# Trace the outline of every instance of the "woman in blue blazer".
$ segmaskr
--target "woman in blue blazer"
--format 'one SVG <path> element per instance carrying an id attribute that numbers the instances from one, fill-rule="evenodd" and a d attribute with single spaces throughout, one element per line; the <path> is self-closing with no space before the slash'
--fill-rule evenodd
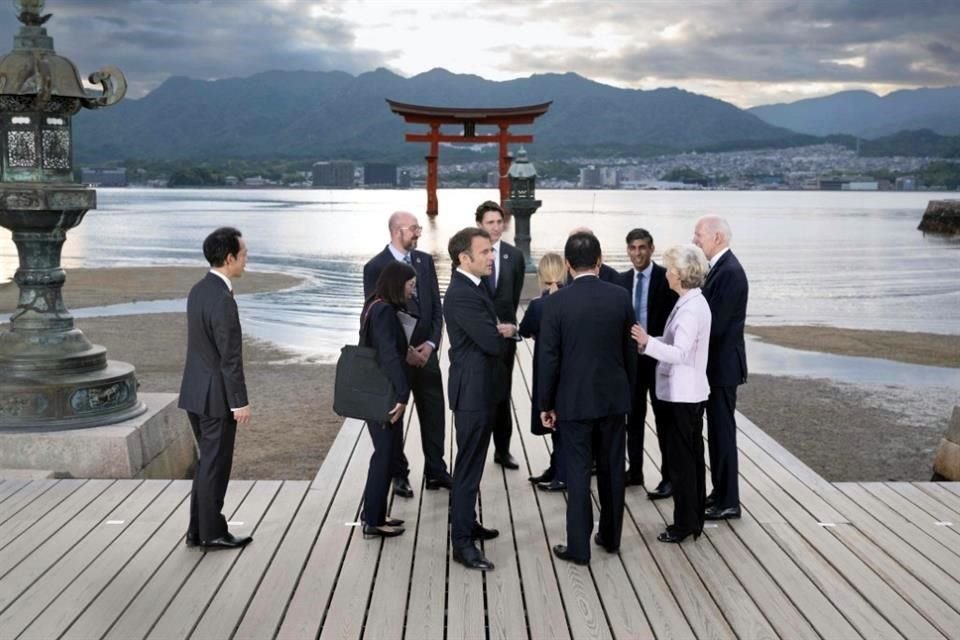
<path id="1" fill-rule="evenodd" d="M 374 445 L 374 452 L 371 457 L 365 489 L 362 518 L 364 536 L 391 537 L 404 533 L 403 521 L 388 518 L 386 513 L 387 497 L 391 481 L 391 466 L 396 450 L 403 447 L 402 417 L 411 392 L 405 362 L 409 342 L 396 312 L 404 310 L 416 286 L 416 273 L 411 266 L 395 260 L 383 269 L 378 279 L 373 293 L 366 301 L 361 317 L 361 343 L 376 349 L 378 364 L 393 386 L 396 403 L 384 422 L 369 421 L 367 427 Z"/>
<path id="2" fill-rule="evenodd" d="M 531 432 L 535 435 L 551 435 L 553 447 L 548 468 L 539 475 L 530 476 L 529 480 L 545 491 L 560 491 L 566 488 L 563 464 L 559 464 L 558 451 L 560 447 L 560 437 L 556 430 L 547 429 L 542 424 L 538 399 L 537 368 L 539 345 L 535 338 L 539 335 L 543 301 L 546 297 L 559 289 L 567 276 L 563 257 L 556 253 L 547 253 L 541 259 L 538 266 L 538 281 L 542 292 L 540 297 L 532 300 L 527 308 L 518 330 L 520 335 L 525 338 L 532 338 L 536 341 L 534 347 L 531 397 Z"/>

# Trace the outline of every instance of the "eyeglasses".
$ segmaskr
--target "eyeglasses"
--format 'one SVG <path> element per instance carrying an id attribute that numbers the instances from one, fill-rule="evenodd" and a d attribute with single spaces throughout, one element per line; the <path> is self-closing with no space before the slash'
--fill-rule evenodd
<path id="1" fill-rule="evenodd" d="M 423 227 L 419 225 L 409 225 L 407 226 L 399 227 L 400 231 L 407 230 L 413 233 L 422 233 Z"/>

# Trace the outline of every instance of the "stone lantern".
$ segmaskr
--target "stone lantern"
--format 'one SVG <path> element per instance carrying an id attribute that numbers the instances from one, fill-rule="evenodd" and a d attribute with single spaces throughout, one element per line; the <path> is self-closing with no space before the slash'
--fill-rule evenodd
<path id="1" fill-rule="evenodd" d="M 530 218 L 541 205 L 541 201 L 535 198 L 536 171 L 533 164 L 529 162 L 526 150 L 521 147 L 507 174 L 509 179 L 510 197 L 503 203 L 505 208 L 510 212 L 514 219 L 515 239 L 516 246 L 522 251 L 526 262 L 526 271 L 535 273 L 537 269 L 531 258 L 530 249 Z"/>
<path id="2" fill-rule="evenodd" d="M 61 298 L 66 275 L 61 266 L 61 250 L 68 230 L 80 224 L 86 212 L 96 206 L 96 191 L 78 184 L 73 177 L 72 117 L 82 108 L 91 109 L 113 105 L 123 98 L 127 82 L 117 68 L 106 67 L 88 77 L 91 84 L 100 85 L 101 93 L 85 91 L 73 62 L 55 53 L 52 40 L 43 26 L 51 16 L 42 14 L 44 0 L 14 0 L 22 27 L 14 39 L 14 49 L 0 60 L 0 225 L 10 230 L 19 255 L 19 267 L 14 278 L 19 288 L 19 302 L 6 330 L 0 333 L 0 430 L 54 430 L 82 428 L 119 422 L 143 414 L 147 408 L 139 401 L 134 366 L 107 360 L 105 347 L 92 344 L 75 325 Z"/>

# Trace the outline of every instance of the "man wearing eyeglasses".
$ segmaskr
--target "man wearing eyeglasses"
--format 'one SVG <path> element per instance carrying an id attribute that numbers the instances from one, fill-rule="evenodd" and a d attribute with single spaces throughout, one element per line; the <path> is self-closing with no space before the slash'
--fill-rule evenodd
<path id="1" fill-rule="evenodd" d="M 432 255 L 415 249 L 422 230 L 414 214 L 397 210 L 389 219 L 390 243 L 364 266 L 363 275 L 365 300 L 373 293 L 378 278 L 384 267 L 394 261 L 401 261 L 411 265 L 417 273 L 417 285 L 415 294 L 408 304 L 408 311 L 418 320 L 410 339 L 407 360 L 410 381 L 419 420 L 425 467 L 425 485 L 428 490 L 451 489 L 452 479 L 443 458 L 445 434 L 444 421 L 445 407 L 442 382 L 437 351 L 442 332 L 442 308 L 436 271 Z M 393 494 L 409 498 L 414 496 L 409 480 L 409 466 L 401 443 L 394 449 L 399 452 L 393 466 Z M 402 441 L 402 429 L 397 429 L 397 438 Z"/>

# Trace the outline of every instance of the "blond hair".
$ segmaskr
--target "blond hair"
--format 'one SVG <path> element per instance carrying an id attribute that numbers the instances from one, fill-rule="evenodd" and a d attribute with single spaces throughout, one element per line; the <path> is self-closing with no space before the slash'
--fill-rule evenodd
<path id="1" fill-rule="evenodd" d="M 550 252 L 543 255 L 538 265 L 538 281 L 541 290 L 548 289 L 550 294 L 558 290 L 558 285 L 565 275 L 565 268 L 564 259 L 557 253 Z"/>

